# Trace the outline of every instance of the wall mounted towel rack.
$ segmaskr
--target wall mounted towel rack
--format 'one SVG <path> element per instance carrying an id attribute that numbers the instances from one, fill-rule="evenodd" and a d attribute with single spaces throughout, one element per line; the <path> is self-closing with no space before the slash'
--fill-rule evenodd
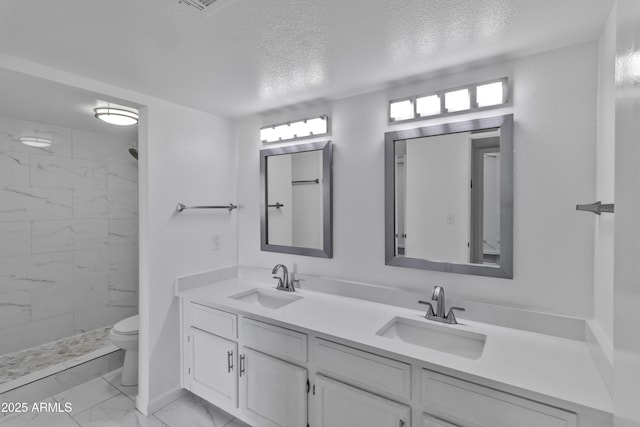
<path id="1" fill-rule="evenodd" d="M 576 210 L 583 211 L 591 212 L 599 216 L 601 213 L 614 213 L 614 204 L 604 204 L 600 201 L 598 201 L 590 204 L 586 204 L 576 205 Z"/>
<path id="2" fill-rule="evenodd" d="M 238 206 L 231 203 L 227 205 L 223 205 L 203 206 L 186 206 L 186 205 L 182 203 L 178 203 L 177 206 L 176 210 L 177 212 L 181 212 L 187 209 L 227 209 L 230 211 L 237 208 Z"/>
<path id="3" fill-rule="evenodd" d="M 319 179 L 315 179 L 313 180 L 296 180 L 292 181 L 292 184 L 307 184 L 312 183 L 317 184 L 319 183 Z"/>

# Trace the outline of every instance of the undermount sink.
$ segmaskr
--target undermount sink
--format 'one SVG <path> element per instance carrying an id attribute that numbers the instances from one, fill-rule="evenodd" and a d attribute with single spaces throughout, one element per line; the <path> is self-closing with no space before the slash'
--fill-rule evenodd
<path id="1" fill-rule="evenodd" d="M 482 355 L 486 340 L 486 335 L 482 334 L 458 329 L 454 326 L 427 323 L 427 321 L 419 321 L 405 318 L 395 317 L 375 334 L 377 335 L 393 339 L 415 345 L 472 359 L 479 359 Z"/>
<path id="2" fill-rule="evenodd" d="M 303 297 L 281 291 L 256 288 L 251 290 L 240 293 L 229 297 L 229 298 L 253 304 L 262 307 L 276 309 L 294 302 L 302 298 Z"/>

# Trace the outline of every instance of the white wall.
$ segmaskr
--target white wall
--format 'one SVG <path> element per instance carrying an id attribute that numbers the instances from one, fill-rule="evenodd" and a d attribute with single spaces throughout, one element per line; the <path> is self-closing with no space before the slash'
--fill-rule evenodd
<path id="1" fill-rule="evenodd" d="M 594 232 L 594 261 L 593 265 L 594 277 L 594 316 L 589 329 L 593 333 L 587 334 L 587 340 L 597 365 L 610 393 L 614 394 L 614 351 L 613 347 L 614 315 L 613 311 L 614 299 L 614 227 L 616 215 L 603 214 L 599 216 L 593 216 Z M 616 42 L 616 18 L 615 7 L 613 7 L 603 27 L 599 41 L 597 116 L 596 165 L 596 199 L 606 203 L 615 203 L 614 193 L 615 181 L 615 68 Z"/>
<path id="2" fill-rule="evenodd" d="M 449 294 L 457 297 L 590 317 L 593 309 L 593 218 L 575 210 L 575 204 L 593 200 L 595 176 L 595 134 L 598 45 L 594 42 L 430 79 L 422 82 L 334 101 L 294 107 L 260 117 L 248 117 L 238 123 L 239 164 L 238 199 L 246 207 L 239 215 L 239 260 L 241 264 L 269 267 L 281 262 L 297 267 L 299 272 L 376 283 L 428 293 L 436 283 L 445 285 Z M 438 123 L 443 119 L 391 126 L 387 125 L 387 102 L 391 99 L 505 76 L 509 76 L 513 85 L 513 107 L 494 111 L 488 114 L 515 113 L 514 221 L 515 225 L 515 278 L 511 280 L 442 273 L 384 266 L 384 193 L 383 140 L 385 131 Z M 261 147 L 256 134 L 261 125 L 308 117 L 323 113 L 331 114 L 334 149 L 334 259 L 322 259 L 262 252 L 259 248 L 259 180 L 258 151 Z M 463 120 L 480 114 L 453 117 L 446 120 Z"/>
<path id="3" fill-rule="evenodd" d="M 637 187 L 640 182 L 640 101 L 640 3 L 636 0 L 618 0 L 616 14 L 616 64 L 615 68 L 616 84 L 615 119 L 615 190 L 614 297 L 614 358 L 615 400 L 614 404 L 615 422 L 616 427 L 640 427 L 640 406 L 637 401 L 640 394 L 640 342 L 638 328 L 640 321 L 640 227 L 638 219 L 640 208 L 640 192 Z"/>
<path id="4" fill-rule="evenodd" d="M 406 231 L 407 237 L 405 241 L 406 257 L 463 263 L 468 263 L 470 259 L 469 239 L 470 221 L 470 157 L 471 139 L 468 132 L 407 140 L 405 168 L 406 172 Z"/>
<path id="5" fill-rule="evenodd" d="M 616 28 L 616 14 L 613 10 L 605 24 L 599 42 L 598 93 L 596 160 L 596 199 L 605 203 L 614 203 L 615 165 L 615 74 Z M 614 261 L 614 225 L 616 215 L 604 214 L 593 218 L 595 226 L 594 257 L 594 318 L 601 330 L 606 354 L 612 355 L 613 337 L 613 301 Z"/>
<path id="6" fill-rule="evenodd" d="M 236 156 L 232 128 L 228 120 L 135 92 L 0 53 L 0 67 L 36 76 L 114 97 L 142 105 L 138 144 L 139 154 L 140 300 L 140 367 L 138 407 L 143 412 L 156 409 L 179 391 L 179 356 L 178 310 L 174 290 L 174 279 L 178 276 L 209 270 L 237 263 L 236 215 L 238 211 L 186 211 L 176 216 L 175 209 L 177 203 L 200 204 L 235 202 Z M 221 250 L 211 251 L 212 234 L 220 235 Z"/>
<path id="7" fill-rule="evenodd" d="M 175 212 L 176 202 L 183 202 L 188 205 L 224 204 L 235 201 L 234 194 L 235 156 L 232 131 L 228 121 L 208 114 L 166 102 L 156 102 L 147 108 L 148 145 L 141 155 L 147 167 L 147 209 L 140 212 L 145 214 L 145 227 L 141 229 L 141 245 L 145 242 L 148 256 L 140 266 L 146 270 L 145 286 L 141 286 L 141 313 L 145 313 L 146 329 L 145 341 L 140 343 L 148 356 L 148 364 L 143 363 L 146 371 L 144 381 L 148 402 L 155 410 L 164 393 L 179 387 L 179 353 L 179 331 L 178 302 L 174 295 L 174 281 L 177 277 L 235 264 L 237 260 L 236 235 L 236 211 L 220 210 L 206 210 Z M 211 250 L 212 235 L 220 235 L 221 249 L 215 252 Z"/>

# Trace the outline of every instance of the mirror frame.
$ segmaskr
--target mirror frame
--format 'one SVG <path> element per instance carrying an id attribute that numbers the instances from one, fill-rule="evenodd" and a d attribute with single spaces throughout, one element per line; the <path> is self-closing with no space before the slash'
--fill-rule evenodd
<path id="1" fill-rule="evenodd" d="M 389 132 L 385 132 L 385 265 L 455 273 L 513 279 L 513 114 L 504 115 L 416 128 Z M 496 129 L 500 128 L 500 240 L 501 248 L 499 265 L 443 262 L 400 256 L 396 256 L 395 217 L 395 141 L 465 132 Z"/>
<path id="2" fill-rule="evenodd" d="M 333 150 L 331 141 L 318 142 L 278 147 L 260 150 L 260 200 L 261 250 L 264 251 L 316 257 L 333 258 L 333 236 L 332 181 L 332 158 Z M 323 183 L 323 248 L 313 248 L 268 244 L 268 216 L 267 199 L 268 195 L 267 184 L 267 158 L 270 156 L 299 153 L 310 151 L 322 151 Z"/>

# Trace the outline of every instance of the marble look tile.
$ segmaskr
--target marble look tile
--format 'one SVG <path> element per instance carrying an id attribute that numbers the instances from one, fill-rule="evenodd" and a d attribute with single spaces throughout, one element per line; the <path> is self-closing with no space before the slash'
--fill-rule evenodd
<path id="1" fill-rule="evenodd" d="M 138 291 L 122 290 L 116 290 L 109 289 L 109 306 L 114 307 L 138 307 Z"/>
<path id="2" fill-rule="evenodd" d="M 102 305 L 98 306 L 87 306 L 77 310 L 74 313 L 74 325 L 75 331 L 84 331 L 94 329 L 104 325 L 114 324 L 118 321 L 136 314 L 138 313 L 138 308 L 129 306 L 122 307 L 109 305 L 107 306 Z"/>
<path id="3" fill-rule="evenodd" d="M 15 416 L 10 415 L 4 418 L 0 418 L 0 424 L 4 427 L 78 427 L 78 425 L 69 414 L 62 412 L 48 412 L 47 410 L 37 411 L 33 411 L 33 406 L 29 404 L 29 412 Z M 40 404 L 41 403 L 54 405 L 57 403 L 52 399 L 48 399 L 36 403 Z"/>
<path id="4" fill-rule="evenodd" d="M 0 293 L 0 329 L 4 329 L 24 324 L 31 321 L 31 294 L 27 291 L 15 291 L 13 292 L 4 292 Z"/>
<path id="5" fill-rule="evenodd" d="M 128 218 L 124 219 L 109 219 L 109 246 L 118 246 L 137 245 L 138 241 L 138 222 L 137 218 Z"/>
<path id="6" fill-rule="evenodd" d="M 25 255 L 31 253 L 31 223 L 27 222 L 7 222 L 5 223 L 0 223 L 0 257 Z"/>
<path id="7" fill-rule="evenodd" d="M 32 228 L 31 244 L 33 253 L 42 253 L 71 250 L 80 249 L 89 249 L 107 246 L 109 243 L 109 224 L 107 219 L 98 219 L 96 220 L 71 220 L 49 221 L 33 221 Z"/>
<path id="8" fill-rule="evenodd" d="M 72 132 L 73 146 L 73 156 L 79 158 L 105 160 L 109 162 L 119 162 L 127 164 L 134 168 L 137 168 L 136 160 L 127 152 L 130 147 L 137 147 L 137 143 L 136 138 L 130 138 L 111 135 L 74 129 Z"/>
<path id="9" fill-rule="evenodd" d="M 106 190 L 92 189 L 73 189 L 73 218 L 78 219 L 109 218 L 110 204 Z"/>
<path id="10" fill-rule="evenodd" d="M 135 402 L 136 397 L 138 393 L 138 386 L 123 386 L 121 383 L 122 371 L 122 367 L 107 374 L 103 375 L 103 378 L 120 391 Z"/>
<path id="11" fill-rule="evenodd" d="M 238 419 L 234 419 L 228 424 L 224 426 L 227 427 L 251 427 L 251 426 L 243 422 Z"/>
<path id="12" fill-rule="evenodd" d="M 119 191 L 137 191 L 137 168 L 132 168 L 123 164 L 110 162 L 108 165 L 108 188 L 112 191 L 116 190 Z"/>
<path id="13" fill-rule="evenodd" d="M 119 350 L 117 351 L 112 353 L 108 355 L 109 361 L 109 371 L 112 371 L 117 369 L 122 368 L 124 360 L 124 354 L 125 354 L 124 350 Z"/>
<path id="14" fill-rule="evenodd" d="M 31 155 L 31 185 L 35 187 L 48 188 L 66 188 L 70 189 L 81 188 L 91 188 L 102 189 L 106 188 L 106 168 L 105 161 L 57 157 L 49 156 Z"/>
<path id="15" fill-rule="evenodd" d="M 73 280 L 74 274 L 74 255 L 72 251 L 47 254 L 18 256 L 16 257 L 8 257 L 0 258 L 0 292 L 6 292 L 14 290 L 24 290 L 38 287 L 47 286 L 64 283 L 68 283 Z"/>
<path id="16" fill-rule="evenodd" d="M 0 182 L 3 186 L 20 187 L 30 187 L 29 172 L 29 158 L 28 154 L 22 153 L 6 152 L 0 151 Z"/>
<path id="17" fill-rule="evenodd" d="M 123 394 L 118 395 L 99 404 L 86 411 L 74 416 L 74 418 L 82 427 L 105 426 L 132 427 L 168 427 L 164 423 L 154 416 L 147 417 L 135 409 L 135 403 Z M 193 426 L 184 421 L 183 426 Z"/>
<path id="18" fill-rule="evenodd" d="M 138 196 L 137 191 L 111 191 L 95 189 L 88 190 L 84 189 L 73 189 L 73 212 L 74 218 L 137 218 L 138 214 Z"/>
<path id="19" fill-rule="evenodd" d="M 178 399 L 153 414 L 169 426 L 179 426 L 220 427 L 227 425 L 233 418 L 232 416 L 196 396 L 191 393 Z"/>
<path id="20" fill-rule="evenodd" d="M 8 400 L 32 403 L 37 402 L 62 392 L 99 376 L 108 371 L 108 358 L 104 357 L 73 368 L 64 370 L 8 392 L 4 394 Z"/>
<path id="21" fill-rule="evenodd" d="M 138 291 L 139 289 L 138 276 L 127 273 L 120 274 L 111 274 L 109 277 L 109 290 L 132 291 Z"/>
<path id="22" fill-rule="evenodd" d="M 56 401 L 62 404 L 70 403 L 72 409 L 71 414 L 75 415 L 80 413 L 121 393 L 117 388 L 101 377 L 96 378 L 81 384 L 63 392 L 52 396 Z"/>
<path id="23" fill-rule="evenodd" d="M 0 117 L 0 151 L 7 151 L 24 153 L 53 155 L 70 157 L 71 153 L 71 130 L 57 126 L 7 118 L 5 117 Z M 34 136 L 36 133 L 40 135 L 52 138 L 53 143 L 50 147 L 42 148 L 31 147 L 20 143 L 19 136 Z"/>
<path id="24" fill-rule="evenodd" d="M 27 323 L 17 327 L 9 328 L 0 330 L 0 354 L 10 353 L 17 351 L 53 340 L 72 335 L 74 332 L 74 317 L 71 313 L 43 320 Z"/>
<path id="25" fill-rule="evenodd" d="M 109 206 L 109 218 L 125 218 L 138 217 L 138 196 L 137 189 L 124 191 L 109 191 L 107 195 Z"/>
<path id="26" fill-rule="evenodd" d="M 75 251 L 75 278 L 90 278 L 98 276 L 108 277 L 114 274 L 131 274 L 132 277 L 137 277 L 138 273 L 138 251 L 137 246 L 127 246 L 109 247 L 79 251 Z"/>
<path id="27" fill-rule="evenodd" d="M 113 307 L 117 306 L 124 307 L 137 307 L 139 295 L 138 292 L 139 288 L 138 281 L 138 277 L 130 274 L 117 274 L 109 276 L 109 305 Z"/>
<path id="28" fill-rule="evenodd" d="M 15 221 L 47 220 L 56 219 L 67 219 L 72 217 L 72 194 L 71 190 L 63 188 L 58 189 L 48 188 L 40 188 L 4 187 L 0 189 L 0 222 Z"/>
<path id="29" fill-rule="evenodd" d="M 32 317 L 34 321 L 43 319 L 65 313 L 70 313 L 74 312 L 80 308 L 91 306 L 106 306 L 108 302 L 108 282 L 106 277 L 94 277 L 96 278 L 79 279 L 71 281 L 67 283 L 37 288 L 31 290 Z"/>

